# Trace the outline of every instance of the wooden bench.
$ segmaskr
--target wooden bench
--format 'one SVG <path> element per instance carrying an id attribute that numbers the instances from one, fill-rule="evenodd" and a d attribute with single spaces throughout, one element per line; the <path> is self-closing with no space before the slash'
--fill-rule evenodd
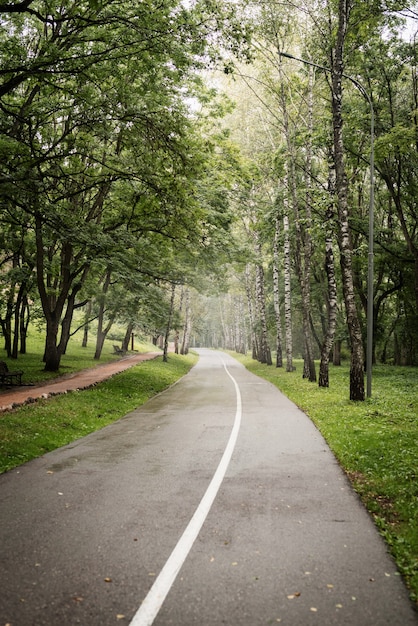
<path id="1" fill-rule="evenodd" d="M 3 361 L 0 361 L 0 385 L 4 385 L 9 384 L 13 385 L 15 380 L 17 385 L 22 385 L 22 379 L 23 371 L 9 371 L 7 364 Z"/>
<path id="2" fill-rule="evenodd" d="M 114 353 L 120 355 L 120 356 L 124 356 L 126 353 L 126 351 L 125 351 L 118 346 L 117 345 L 113 345 Z"/>

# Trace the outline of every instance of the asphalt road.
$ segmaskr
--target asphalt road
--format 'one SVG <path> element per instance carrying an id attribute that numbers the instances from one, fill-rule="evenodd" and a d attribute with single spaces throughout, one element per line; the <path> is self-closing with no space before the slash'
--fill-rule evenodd
<path id="1" fill-rule="evenodd" d="M 199 363 L 176 385 L 116 423 L 0 477 L 0 626 L 109 626 L 117 624 L 136 626 L 211 626 L 306 625 L 395 626 L 418 624 L 418 620 L 397 571 L 370 519 L 323 440 L 309 419 L 271 385 L 251 374 L 229 356 L 202 349 Z M 175 564 L 167 577 L 163 575 L 174 558 Z"/>

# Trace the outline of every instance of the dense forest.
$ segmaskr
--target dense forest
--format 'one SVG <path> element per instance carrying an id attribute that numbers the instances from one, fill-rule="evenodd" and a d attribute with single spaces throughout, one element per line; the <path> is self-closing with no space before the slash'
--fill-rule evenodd
<path id="1" fill-rule="evenodd" d="M 303 376 L 323 387 L 330 385 L 328 363 L 350 359 L 350 399 L 363 400 L 370 392 L 368 375 L 373 362 L 418 366 L 418 48 L 418 7 L 415 2 L 332 0 L 303 2 L 188 0 L 136 0 L 25 0 L 0 4 L 0 321 L 6 355 L 16 359 L 25 352 L 28 324 L 37 323 L 45 333 L 44 369 L 56 372 L 73 334 L 87 343 L 89 326 L 94 322 L 97 359 L 113 324 L 123 328 L 126 347 L 132 331 L 173 339 L 182 353 L 193 343 L 251 353 L 259 361 L 294 371 L 293 359 L 304 357 Z"/>

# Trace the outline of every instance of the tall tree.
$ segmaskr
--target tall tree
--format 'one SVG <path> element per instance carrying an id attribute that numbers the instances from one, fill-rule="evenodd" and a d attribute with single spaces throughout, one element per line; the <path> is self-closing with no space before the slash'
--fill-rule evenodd
<path id="1" fill-rule="evenodd" d="M 343 116 L 342 107 L 343 99 L 344 57 L 344 47 L 352 4 L 352 0 L 338 0 L 338 24 L 335 45 L 332 51 L 332 100 L 335 171 L 336 175 L 337 210 L 338 211 L 340 260 L 341 265 L 343 289 L 350 340 L 351 357 L 350 366 L 350 399 L 357 401 L 364 400 L 364 354 L 360 322 L 355 297 L 352 260 L 353 253 L 349 222 L 348 199 L 348 186 L 345 165 L 343 130 Z"/>
<path id="2" fill-rule="evenodd" d="M 123 224 L 138 223 L 139 215 L 152 216 L 152 229 L 171 237 L 170 228 L 177 224 L 191 228 L 199 219 L 196 211 L 190 211 L 190 219 L 184 219 L 192 204 L 197 207 L 192 191 L 205 142 L 197 142 L 185 96 L 193 91 L 192 73 L 209 59 L 220 59 L 220 39 L 224 35 L 235 52 L 248 39 L 227 2 L 214 13 L 212 6 L 203 0 L 186 7 L 176 0 L 168 0 L 153 8 L 149 2 L 131 3 L 120 0 L 108 0 L 104 2 L 26 3 L 3 5 L 3 36 L 0 41 L 2 56 L 0 95 L 3 115 L 0 128 L 2 210 L 21 214 L 21 219 L 35 235 L 37 283 L 46 322 L 45 366 L 47 370 L 57 370 L 68 338 L 68 330 L 78 295 L 94 261 L 109 255 L 109 238 L 115 240 Z M 135 203 L 114 202 L 115 183 L 130 180 L 136 192 Z M 64 333 L 59 340 L 60 324 Z"/>
<path id="3" fill-rule="evenodd" d="M 274 306 L 276 321 L 276 367 L 283 367 L 282 338 L 282 323 L 280 307 L 280 291 L 279 250 L 279 240 L 281 228 L 280 219 L 277 214 L 275 221 L 275 227 L 273 245 L 273 288 Z"/>
<path id="4" fill-rule="evenodd" d="M 331 155 L 330 160 L 328 182 L 329 204 L 325 214 L 326 233 L 325 234 L 325 259 L 324 261 L 327 280 L 327 322 L 324 332 L 324 336 L 321 348 L 320 362 L 318 383 L 320 387 L 329 387 L 329 365 L 330 353 L 334 342 L 337 319 L 337 287 L 335 271 L 335 265 L 333 248 L 334 222 L 335 174 L 334 160 Z"/>
<path id="5" fill-rule="evenodd" d="M 256 230 L 253 234 L 254 240 L 256 262 L 255 273 L 256 278 L 255 282 L 256 296 L 256 302 L 260 324 L 260 335 L 258 360 L 262 363 L 269 365 L 272 365 L 272 361 L 268 338 L 267 317 L 266 309 L 265 286 L 265 282 L 262 255 L 262 251 L 258 233 Z"/>

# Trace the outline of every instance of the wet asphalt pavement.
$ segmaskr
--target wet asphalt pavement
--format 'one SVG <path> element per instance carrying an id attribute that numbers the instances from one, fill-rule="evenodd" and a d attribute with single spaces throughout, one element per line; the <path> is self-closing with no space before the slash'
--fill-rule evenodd
<path id="1" fill-rule="evenodd" d="M 417 616 L 394 564 L 372 522 L 318 431 L 307 417 L 270 384 L 250 374 L 231 357 L 214 351 L 201 350 L 199 363 L 180 382 L 113 425 L 0 476 L 0 625 L 23 626 L 103 626 L 130 624 L 193 515 L 218 466 L 237 418 L 237 391 L 222 362 L 237 383 L 242 400 L 242 418 L 236 444 L 223 481 L 201 529 L 153 623 L 157 626 L 254 626 L 278 623 L 288 625 L 406 626 L 418 623 Z"/>

